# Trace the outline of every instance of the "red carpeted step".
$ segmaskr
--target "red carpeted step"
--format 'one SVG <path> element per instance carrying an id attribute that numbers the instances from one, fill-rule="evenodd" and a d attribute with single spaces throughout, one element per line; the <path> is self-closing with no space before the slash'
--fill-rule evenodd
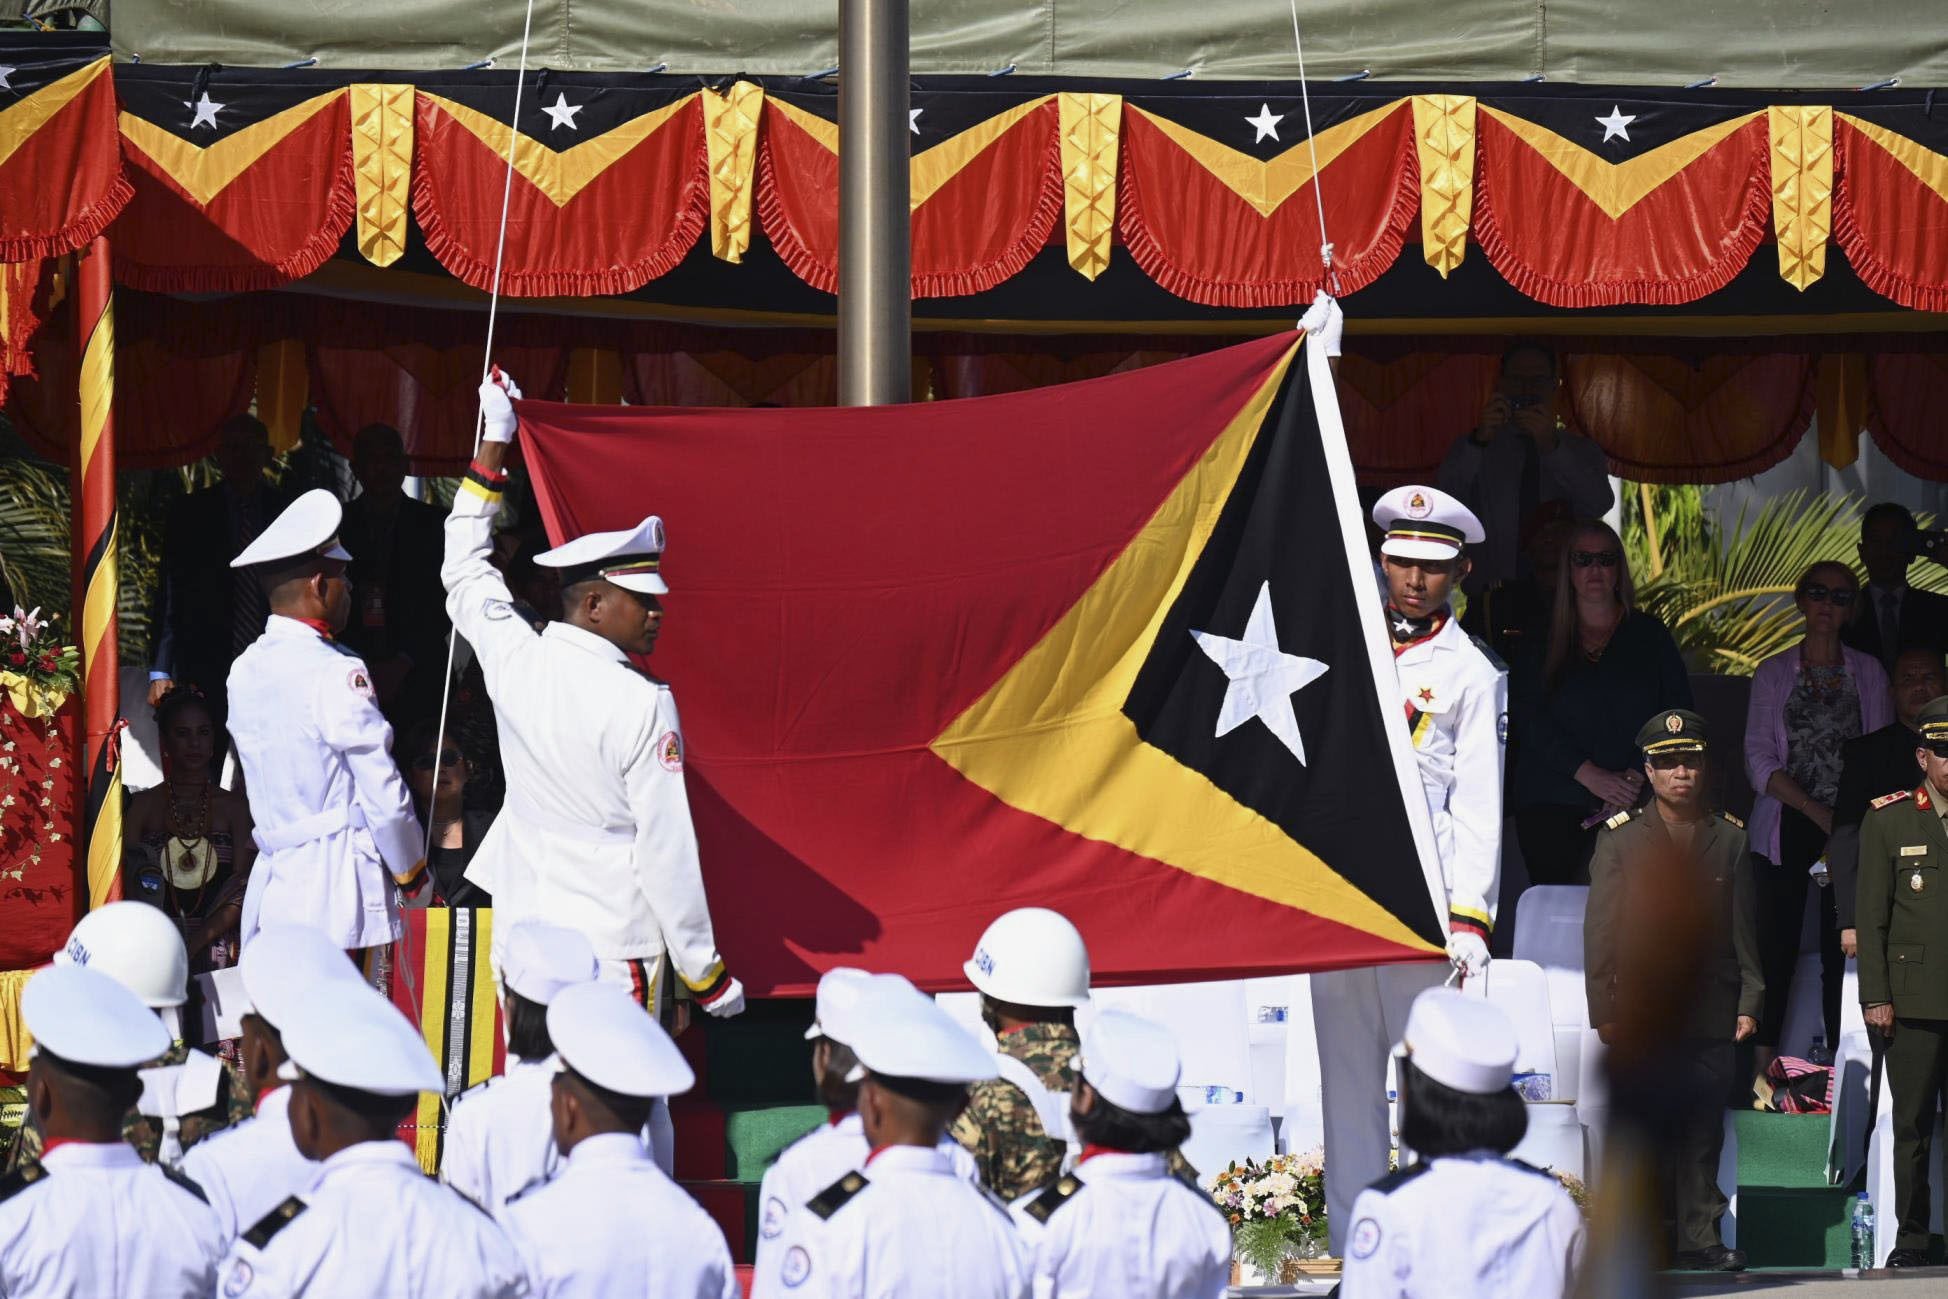
<path id="1" fill-rule="evenodd" d="M 677 1180 L 707 1182 L 725 1179 L 728 1172 L 726 1115 L 718 1106 L 705 1099 L 673 1098 L 670 1106 L 674 1137 L 674 1174 Z"/>
<path id="2" fill-rule="evenodd" d="M 739 1261 L 751 1258 L 748 1227 L 749 1201 L 755 1197 L 756 1187 L 744 1183 L 725 1181 L 696 1181 L 684 1180 L 680 1184 L 710 1215 L 724 1233 L 732 1258 Z"/>

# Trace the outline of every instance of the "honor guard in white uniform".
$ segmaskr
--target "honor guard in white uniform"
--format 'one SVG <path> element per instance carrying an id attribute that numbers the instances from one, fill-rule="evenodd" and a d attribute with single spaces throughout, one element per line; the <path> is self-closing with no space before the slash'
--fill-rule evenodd
<path id="1" fill-rule="evenodd" d="M 536 1295 L 552 1299 L 621 1299 L 625 1296 L 654 1296 L 658 1299 L 740 1299 L 741 1291 L 723 1233 L 712 1218 L 654 1164 L 641 1136 L 653 1102 L 690 1090 L 695 1080 L 692 1070 L 665 1031 L 618 986 L 590 982 L 564 989 L 550 1004 L 545 1016 L 561 1062 L 554 1078 L 554 1140 L 565 1160 L 557 1177 L 511 1198 L 503 1220 L 525 1257 Z"/>
<path id="2" fill-rule="evenodd" d="M 812 1068 L 817 1094 L 830 1113 L 830 1119 L 784 1149 L 765 1172 L 760 1189 L 761 1217 L 754 1272 L 776 1272 L 781 1254 L 778 1244 L 791 1211 L 846 1174 L 861 1169 L 872 1152 L 857 1108 L 859 1083 L 846 1080 L 858 1061 L 849 1044 L 857 1028 L 853 1019 L 872 981 L 899 976 L 876 976 L 854 968 L 839 967 L 826 972 L 818 983 L 814 1021 L 804 1036 L 813 1043 Z M 980 1171 L 972 1155 L 949 1136 L 943 1136 L 939 1148 L 951 1161 L 957 1176 L 978 1185 Z"/>
<path id="3" fill-rule="evenodd" d="M 21 995 L 21 1016 L 36 1040 L 27 1078 L 28 1106 L 46 1142 L 40 1160 L 0 1180 L 0 1295 L 22 1299 L 142 1296 L 146 1299 L 186 1299 L 211 1295 L 224 1245 L 215 1219 L 194 1184 L 172 1171 L 146 1164 L 121 1138 L 122 1119 L 141 1088 L 135 1069 L 170 1048 L 169 1033 L 134 994 L 103 973 L 70 964 L 43 969 L 28 981 Z"/>
<path id="4" fill-rule="evenodd" d="M 191 1147 L 183 1159 L 183 1172 L 202 1187 L 223 1230 L 226 1249 L 242 1233 L 290 1197 L 309 1189 L 321 1167 L 297 1149 L 288 1114 L 292 1085 L 277 1078 L 277 1070 L 287 1061 L 280 1030 L 298 1014 L 298 1007 L 320 987 L 332 981 L 359 983 L 358 971 L 339 948 L 317 930 L 305 926 L 277 925 L 259 930 L 262 940 L 245 951 L 239 963 L 244 994 L 250 1005 L 241 1018 L 245 1083 L 256 1100 L 255 1115 Z"/>
<path id="5" fill-rule="evenodd" d="M 500 1221 L 504 1204 L 514 1195 L 553 1177 L 559 1164 L 551 1113 L 552 1082 L 560 1067 L 547 1022 L 547 1009 L 562 990 L 597 979 L 597 964 L 591 945 L 578 931 L 525 919 L 511 925 L 503 940 L 500 973 L 508 1038 L 506 1072 L 466 1091 L 454 1104 L 449 1114 L 440 1179 Z"/>
<path id="6" fill-rule="evenodd" d="M 293 1084 L 288 1119 L 299 1151 L 322 1164 L 311 1188 L 286 1199 L 242 1233 L 221 1265 L 218 1292 L 226 1299 L 343 1299 L 354 1295 L 391 1299 L 517 1299 L 530 1293 L 526 1272 L 512 1243 L 487 1214 L 422 1173 L 411 1150 L 395 1137 L 396 1124 L 413 1112 L 420 1092 L 441 1090 L 443 1080 L 418 1029 L 377 992 L 361 983 L 334 980 L 317 987 L 288 1013 L 281 1037 L 288 1059 L 277 1075 Z"/>
<path id="7" fill-rule="evenodd" d="M 1388 627 L 1394 649 L 1402 712 L 1415 752 L 1447 899 L 1448 956 L 1469 977 L 1485 972 L 1499 892 L 1507 690 L 1505 668 L 1463 630 L 1448 601 L 1469 570 L 1463 547 L 1483 541 L 1481 524 L 1463 504 L 1435 488 L 1408 485 L 1389 492 L 1376 503 L 1371 517 L 1385 535 L 1380 548 Z M 1388 1050 L 1401 1033 L 1414 996 L 1445 978 L 1449 970 L 1439 964 L 1401 964 L 1312 975 L 1315 1028 L 1321 1057 L 1329 1229 L 1334 1254 L 1343 1253 L 1353 1195 L 1385 1172 L 1391 1147 L 1385 1079 Z"/>
<path id="8" fill-rule="evenodd" d="M 1586 1246 L 1582 1214 L 1553 1174 L 1505 1157 L 1522 1138 L 1527 1122 L 1525 1104 L 1510 1084 L 1518 1044 L 1514 1027 L 1495 1005 L 1455 990 L 1431 989 L 1415 1000 L 1399 1048 L 1402 1160 L 1411 1151 L 1420 1158 L 1361 1192 L 1351 1209 L 1340 1296 L 1351 1299 L 1561 1299 L 1571 1291 Z"/>
<path id="9" fill-rule="evenodd" d="M 424 838 L 406 786 L 391 757 L 392 732 L 381 712 L 363 659 L 332 639 L 349 617 L 348 554 L 337 542 L 343 508 L 329 492 L 316 488 L 298 497 L 231 562 L 231 568 L 253 569 L 268 595 L 270 614 L 263 634 L 237 657 L 228 678 L 229 728 L 243 769 L 259 855 L 246 888 L 240 936 L 247 947 L 261 926 L 287 923 L 314 926 L 346 951 L 389 944 L 403 934 L 397 890 L 424 886 Z"/>
<path id="10" fill-rule="evenodd" d="M 536 918 L 582 931 L 600 960 L 603 978 L 623 985 L 655 1013 L 668 991 L 660 969 L 665 956 L 705 1010 L 724 1017 L 743 1009 L 743 988 L 724 968 L 709 914 L 683 775 L 685 744 L 670 688 L 634 667 L 628 655 L 651 653 L 662 621 L 664 525 L 653 516 L 632 530 L 584 535 L 535 558 L 561 572 L 565 618 L 538 632 L 514 612 L 511 595 L 491 559 L 493 526 L 505 483 L 502 464 L 516 424 L 509 398 L 520 390 L 491 381 L 480 387 L 485 437 L 447 519 L 443 576 L 449 615 L 475 651 L 495 710 L 508 799 L 468 868 L 467 878 L 492 893 L 499 919 Z"/>
<path id="11" fill-rule="evenodd" d="M 861 1082 L 858 1105 L 872 1153 L 863 1170 L 848 1172 L 788 1215 L 775 1273 L 754 1273 L 752 1299 L 802 1295 L 839 1299 L 1027 1299 L 1029 1257 L 1004 1204 L 957 1174 L 952 1160 L 938 1148 L 948 1120 L 965 1100 L 967 1084 L 997 1075 L 992 1055 L 931 999 L 891 975 L 872 981 L 856 1010 L 852 1047 L 860 1063 L 851 1076 Z"/>
<path id="12" fill-rule="evenodd" d="M 1084 1036 L 1071 1120 L 1085 1151 L 1075 1169 L 1050 1187 L 1017 1202 L 1012 1210 L 1033 1252 L 1034 1299 L 1221 1299 L 1228 1285 L 1232 1252 L 1231 1229 L 1209 1197 L 1170 1174 L 1166 1155 L 1190 1136 L 1190 1123 L 1176 1094 L 1181 1068 L 1176 1045 L 1167 1029 L 1127 1012 L 1108 1009 L 1097 1016 Z"/>

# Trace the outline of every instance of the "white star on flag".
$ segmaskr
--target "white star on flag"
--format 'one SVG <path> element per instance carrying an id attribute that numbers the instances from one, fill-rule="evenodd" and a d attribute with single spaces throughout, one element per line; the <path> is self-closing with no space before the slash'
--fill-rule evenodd
<path id="1" fill-rule="evenodd" d="M 564 93 L 559 92 L 555 105 L 541 105 L 541 111 L 551 119 L 551 131 L 566 126 L 572 130 L 578 130 L 575 117 L 586 105 L 569 106 L 566 102 Z"/>
<path id="2" fill-rule="evenodd" d="M 1274 115 L 1270 113 L 1268 104 L 1261 103 L 1260 113 L 1256 117 L 1248 116 L 1245 122 L 1255 128 L 1256 133 L 1253 143 L 1259 143 L 1268 138 L 1280 142 L 1277 127 L 1285 115 L 1281 114 Z"/>
<path id="3" fill-rule="evenodd" d="M 1254 718 L 1260 719 L 1303 766 L 1307 762 L 1291 696 L 1326 673 L 1330 666 L 1322 661 L 1284 653 L 1278 643 L 1268 582 L 1262 584 L 1242 639 L 1233 639 L 1198 630 L 1190 633 L 1204 653 L 1225 672 L 1229 682 L 1214 732 L 1219 739 Z"/>
<path id="4" fill-rule="evenodd" d="M 911 133 L 916 135 L 920 134 L 918 121 L 924 109 L 909 109 L 909 124 Z"/>
<path id="5" fill-rule="evenodd" d="M 206 125 L 213 130 L 219 128 L 215 115 L 227 105 L 213 101 L 205 90 L 196 102 L 184 101 L 184 107 L 192 110 L 194 115 L 190 126 L 192 130 Z"/>
<path id="6" fill-rule="evenodd" d="M 0 89 L 12 90 L 10 78 L 18 68 L 11 66 L 0 65 Z"/>
<path id="7" fill-rule="evenodd" d="M 1607 117 L 1599 116 L 1595 119 L 1598 124 L 1604 127 L 1605 132 L 1602 142 L 1606 143 L 1615 138 L 1620 138 L 1627 142 L 1631 142 L 1627 127 L 1636 120 L 1636 115 L 1624 115 L 1620 113 L 1620 106 L 1613 106 L 1611 114 Z"/>

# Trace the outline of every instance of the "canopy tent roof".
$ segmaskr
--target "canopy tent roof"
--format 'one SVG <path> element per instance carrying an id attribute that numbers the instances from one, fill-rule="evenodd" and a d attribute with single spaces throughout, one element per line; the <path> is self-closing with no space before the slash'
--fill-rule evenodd
<path id="1" fill-rule="evenodd" d="M 1948 44 L 1940 41 L 1940 0 L 1875 0 L 1870 13 L 1826 0 L 1755 0 L 1710 5 L 1688 0 L 1363 0 L 1358 4 L 1301 0 L 1310 73 L 1324 80 L 1369 71 L 1378 78 L 1603 83 L 1682 86 L 1716 75 L 1724 86 L 1852 88 L 1900 75 L 1908 84 L 1948 85 Z M 912 7 L 912 60 L 915 75 L 980 74 L 1011 67 L 1026 76 L 1159 78 L 1190 69 L 1198 78 L 1287 78 L 1295 76 L 1288 0 L 958 0 Z M 270 0 L 115 0 L 110 15 L 107 0 L 9 0 L 0 11 L 44 13 L 81 7 L 112 27 L 118 57 L 160 63 L 277 66 L 312 58 L 331 68 L 451 69 L 491 56 L 506 66 L 516 59 L 524 0 L 333 0 L 297 5 Z M 837 64 L 836 0 L 535 0 L 531 63 L 563 70 L 630 72 L 663 65 L 675 72 L 801 76 Z"/>

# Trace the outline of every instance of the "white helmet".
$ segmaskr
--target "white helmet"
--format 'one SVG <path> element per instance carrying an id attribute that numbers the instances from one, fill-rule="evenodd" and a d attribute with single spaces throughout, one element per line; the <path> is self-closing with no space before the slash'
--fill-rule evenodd
<path id="1" fill-rule="evenodd" d="M 1081 936 L 1069 919 L 1050 909 L 1031 907 L 1010 911 L 993 921 L 978 941 L 973 957 L 962 966 L 965 974 L 978 990 L 996 1000 L 1035 1007 L 1079 1007 L 1089 1003 L 1089 958 Z"/>
<path id="2" fill-rule="evenodd" d="M 56 964 L 84 965 L 110 976 L 136 994 L 148 1007 L 158 1010 L 180 1007 L 187 997 L 188 961 L 185 946 L 177 926 L 159 908 L 137 901 L 116 901 L 90 911 L 73 927 L 64 949 L 53 956 Z"/>

